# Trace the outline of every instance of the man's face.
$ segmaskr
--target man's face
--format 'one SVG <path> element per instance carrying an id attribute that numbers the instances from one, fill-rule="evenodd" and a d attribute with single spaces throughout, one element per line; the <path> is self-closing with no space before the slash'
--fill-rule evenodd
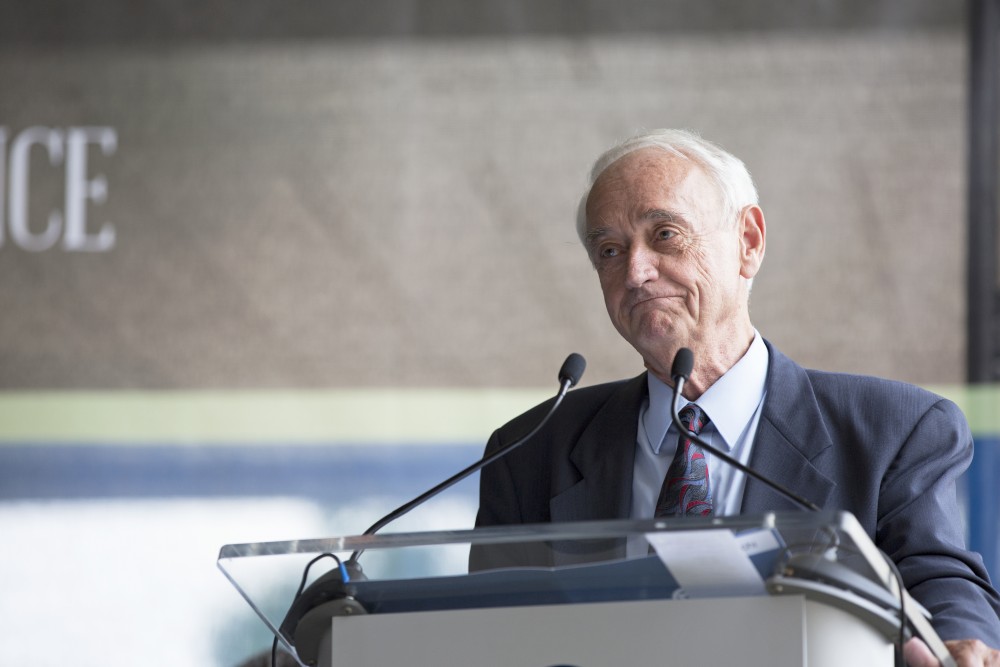
<path id="1" fill-rule="evenodd" d="M 741 252 L 741 233 L 735 221 L 723 220 L 721 195 L 716 187 L 696 164 L 653 147 L 630 153 L 609 166 L 596 180 L 586 203 L 588 251 L 597 271 L 610 317 L 618 332 L 636 348 L 652 370 L 668 370 L 679 347 L 690 347 L 697 358 L 706 362 L 725 354 L 726 346 L 742 342 L 750 323 L 747 309 L 748 289 Z"/>

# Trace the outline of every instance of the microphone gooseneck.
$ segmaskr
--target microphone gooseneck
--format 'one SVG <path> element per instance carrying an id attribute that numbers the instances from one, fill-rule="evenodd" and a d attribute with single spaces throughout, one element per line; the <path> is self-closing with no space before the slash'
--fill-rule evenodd
<path id="1" fill-rule="evenodd" d="M 365 613 L 364 609 L 353 597 L 353 583 L 367 579 L 358 559 L 365 550 L 359 549 L 339 568 L 326 573 L 307 588 L 298 592 L 279 629 L 289 646 L 294 646 L 297 654 L 309 664 L 316 664 L 321 651 L 321 637 L 325 636 L 332 616 Z M 393 511 L 375 523 L 364 532 L 364 536 L 370 536 L 388 524 L 475 472 L 504 456 L 531 439 L 547 422 L 558 408 L 569 389 L 576 385 L 584 373 L 586 362 L 581 355 L 574 353 L 567 357 L 559 372 L 559 389 L 550 408 L 539 422 L 530 432 L 513 442 L 502 447 Z"/>
<path id="2" fill-rule="evenodd" d="M 911 612 L 906 604 L 907 597 L 901 575 L 890 557 L 878 549 L 890 570 L 890 578 L 894 579 L 898 592 L 898 602 L 893 599 L 889 582 L 876 578 L 868 579 L 840 562 L 831 560 L 829 554 L 817 555 L 812 553 L 790 554 L 783 567 L 784 573 L 780 575 L 786 587 L 798 578 L 842 588 L 899 616 L 899 635 L 896 654 L 897 660 L 901 659 L 908 624 L 932 646 L 932 650 L 942 664 L 954 664 L 945 646 L 924 617 L 918 612 Z M 693 353 L 688 348 L 680 348 L 676 354 L 671 370 L 671 376 L 675 384 L 671 409 L 672 422 L 693 441 L 720 459 L 765 484 L 803 508 L 815 512 L 822 511 L 817 505 L 713 447 L 684 426 L 679 417 L 679 404 L 683 386 L 693 372 Z M 834 549 L 840 540 L 834 532 Z"/>
<path id="3" fill-rule="evenodd" d="M 388 524 L 406 514 L 431 498 L 525 443 L 541 429 L 560 405 L 568 390 L 577 384 L 585 371 L 586 363 L 584 357 L 576 353 L 571 353 L 566 359 L 560 369 L 558 376 L 560 387 L 552 405 L 542 419 L 529 433 L 476 462 L 417 497 L 394 510 L 376 522 L 362 534 L 366 536 L 372 535 Z M 345 564 L 352 577 L 363 576 L 358 559 L 364 550 L 358 550 L 353 553 Z"/>
<path id="4" fill-rule="evenodd" d="M 692 351 L 687 348 L 680 348 L 675 356 L 671 370 L 671 375 L 674 382 L 674 389 L 671 407 L 671 415 L 673 424 L 691 440 L 718 458 L 748 475 L 762 482 L 801 507 L 811 511 L 821 511 L 818 506 L 725 453 L 712 446 L 699 436 L 688 430 L 681 421 L 679 414 L 679 405 L 683 386 L 692 373 L 694 360 Z"/>

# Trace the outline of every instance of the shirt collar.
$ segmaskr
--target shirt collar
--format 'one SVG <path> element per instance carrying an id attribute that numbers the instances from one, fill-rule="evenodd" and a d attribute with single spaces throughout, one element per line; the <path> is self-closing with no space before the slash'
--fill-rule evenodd
<path id="1" fill-rule="evenodd" d="M 714 427 L 721 437 L 724 450 L 728 450 L 736 443 L 755 413 L 764 395 L 768 361 L 768 352 L 759 333 L 755 329 L 753 341 L 744 356 L 697 400 L 697 404 L 709 416 L 710 422 L 708 429 Z M 649 407 L 644 416 L 643 425 L 653 451 L 657 454 L 671 427 L 671 405 L 673 389 L 650 373 L 648 375 Z"/>

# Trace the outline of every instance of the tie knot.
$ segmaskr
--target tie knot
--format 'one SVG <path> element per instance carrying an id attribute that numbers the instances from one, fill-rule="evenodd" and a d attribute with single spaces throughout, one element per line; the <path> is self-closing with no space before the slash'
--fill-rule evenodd
<path id="1" fill-rule="evenodd" d="M 707 416 L 701 408 L 694 403 L 689 403 L 679 414 L 680 419 L 685 428 L 697 435 L 702 430 L 709 420 Z"/>

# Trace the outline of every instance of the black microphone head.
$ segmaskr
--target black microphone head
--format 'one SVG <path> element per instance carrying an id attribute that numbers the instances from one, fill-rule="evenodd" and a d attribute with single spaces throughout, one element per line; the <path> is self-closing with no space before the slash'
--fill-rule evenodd
<path id="1" fill-rule="evenodd" d="M 682 377 L 686 381 L 689 379 L 693 369 L 694 360 L 692 351 L 687 348 L 680 348 L 677 352 L 672 365 L 671 374 L 672 378 Z"/>
<path id="2" fill-rule="evenodd" d="M 560 384 L 569 381 L 569 387 L 575 386 L 581 378 L 586 368 L 586 361 L 583 356 L 577 353 L 571 353 L 566 359 L 560 369 L 558 377 Z"/>

